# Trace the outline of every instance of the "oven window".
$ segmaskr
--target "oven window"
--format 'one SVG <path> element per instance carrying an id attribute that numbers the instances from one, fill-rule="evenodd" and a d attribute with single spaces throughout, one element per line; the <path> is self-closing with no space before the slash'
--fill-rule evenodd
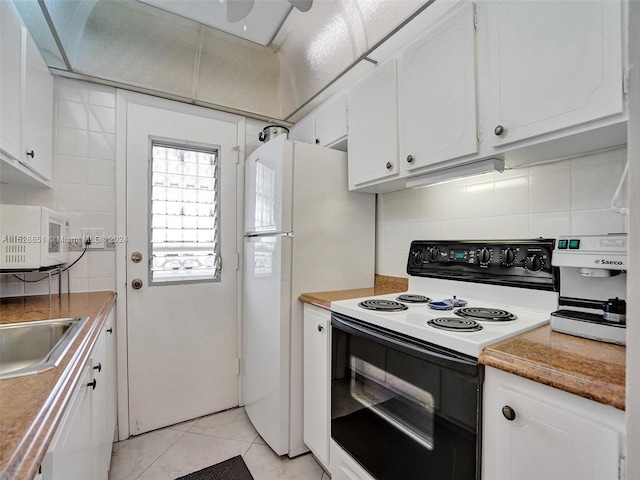
<path id="1" fill-rule="evenodd" d="M 433 449 L 433 421 L 434 403 L 433 396 L 421 388 L 374 365 L 360 358 L 351 355 L 350 368 L 351 372 L 350 395 L 355 400 L 385 421 L 429 450 Z"/>
<path id="2" fill-rule="evenodd" d="M 376 339 L 342 330 L 334 324 L 332 330 L 331 429 L 331 438 L 374 477 L 379 480 L 425 480 L 434 479 L 477 480 L 479 476 L 479 431 L 481 380 L 479 375 L 468 375 L 442 365 L 439 360 L 412 353 L 405 349 L 392 347 Z"/>

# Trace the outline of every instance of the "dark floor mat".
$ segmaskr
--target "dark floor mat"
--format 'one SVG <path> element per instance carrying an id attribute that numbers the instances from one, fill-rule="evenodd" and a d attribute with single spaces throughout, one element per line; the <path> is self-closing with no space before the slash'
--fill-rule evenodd
<path id="1" fill-rule="evenodd" d="M 214 465 L 178 478 L 177 480 L 254 480 L 244 461 L 241 456 L 237 456 Z"/>

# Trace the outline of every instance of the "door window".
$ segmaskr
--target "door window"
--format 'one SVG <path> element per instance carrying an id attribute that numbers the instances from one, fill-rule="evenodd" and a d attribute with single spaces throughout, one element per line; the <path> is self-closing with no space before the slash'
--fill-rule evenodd
<path id="1" fill-rule="evenodd" d="M 185 145 L 151 139 L 150 185 L 150 282 L 154 284 L 199 281 L 220 281 L 221 268 L 219 220 L 219 148 Z"/>

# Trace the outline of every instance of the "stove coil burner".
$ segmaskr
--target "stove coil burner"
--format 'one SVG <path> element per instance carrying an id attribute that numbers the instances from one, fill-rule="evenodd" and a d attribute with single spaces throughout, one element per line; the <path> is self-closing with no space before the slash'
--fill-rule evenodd
<path id="1" fill-rule="evenodd" d="M 431 299 L 425 296 L 417 294 L 401 294 L 395 299 L 400 302 L 420 304 L 423 303 L 427 303 L 431 301 Z"/>
<path id="2" fill-rule="evenodd" d="M 517 316 L 505 310 L 489 308 L 479 308 L 467 307 L 458 309 L 453 313 L 464 318 L 471 318 L 483 321 L 501 322 L 508 321 L 512 321 L 517 319 Z"/>
<path id="3" fill-rule="evenodd" d="M 482 330 L 482 326 L 474 320 L 455 317 L 440 317 L 438 318 L 432 319 L 426 322 L 430 326 L 444 330 L 462 332 L 472 332 Z"/>
<path id="4" fill-rule="evenodd" d="M 374 299 L 369 300 L 364 300 L 357 305 L 362 308 L 375 311 L 388 312 L 396 312 L 406 310 L 408 309 L 408 307 L 398 302 L 392 300 Z"/>

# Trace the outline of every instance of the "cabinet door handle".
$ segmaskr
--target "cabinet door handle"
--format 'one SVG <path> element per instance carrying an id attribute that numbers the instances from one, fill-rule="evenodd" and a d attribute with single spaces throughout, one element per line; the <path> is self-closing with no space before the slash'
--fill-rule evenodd
<path id="1" fill-rule="evenodd" d="M 315 139 L 315 144 L 318 145 L 320 144 L 320 139 Z"/>
<path id="2" fill-rule="evenodd" d="M 406 159 L 408 163 L 412 163 L 414 161 L 414 157 L 412 155 L 408 155 Z"/>
<path id="3" fill-rule="evenodd" d="M 106 331 L 107 333 L 112 334 L 113 332 L 113 328 L 108 328 Z"/>
<path id="4" fill-rule="evenodd" d="M 515 420 L 516 416 L 516 414 L 515 410 L 511 407 L 507 405 L 506 405 L 502 407 L 502 411 L 503 415 L 507 420 L 511 421 Z"/>
<path id="5" fill-rule="evenodd" d="M 497 125 L 494 130 L 494 134 L 497 136 L 501 136 L 505 131 L 505 130 L 504 126 L 500 125 Z"/>
<path id="6" fill-rule="evenodd" d="M 386 168 L 387 170 L 391 170 L 393 166 L 391 162 L 387 162 L 386 164 Z"/>
<path id="7" fill-rule="evenodd" d="M 101 363 L 98 363 L 98 365 L 93 367 L 93 369 L 98 371 L 100 374 L 102 367 Z"/>
<path id="8" fill-rule="evenodd" d="M 97 383 L 96 379 L 93 380 L 93 381 L 87 384 L 87 387 L 92 387 L 92 390 L 95 390 Z"/>
<path id="9" fill-rule="evenodd" d="M 319 332 L 322 332 L 324 328 L 323 327 L 322 325 L 318 325 L 317 328 Z"/>
<path id="10" fill-rule="evenodd" d="M 34 159 L 35 155 L 34 151 L 32 150 L 26 152 L 26 155 L 29 156 L 33 159 Z"/>

